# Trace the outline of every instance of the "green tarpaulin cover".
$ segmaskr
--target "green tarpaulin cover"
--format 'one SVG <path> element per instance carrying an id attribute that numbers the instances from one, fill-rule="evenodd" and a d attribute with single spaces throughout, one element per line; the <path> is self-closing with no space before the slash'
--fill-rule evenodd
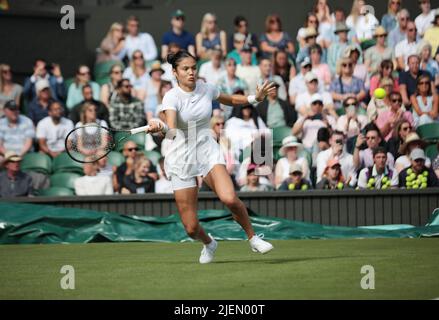
<path id="1" fill-rule="evenodd" d="M 150 217 L 128 216 L 105 212 L 79 209 L 18 203 L 0 203 L 0 243 L 4 244 L 31 243 L 77 243 L 100 242 L 141 241 L 168 242 L 190 241 L 184 230 L 177 214 L 164 218 Z M 439 209 L 436 209 L 427 225 L 423 227 L 416 227 L 408 225 L 396 225 L 368 227 L 349 227 L 329 226 L 288 220 L 279 218 L 263 217 L 251 213 L 251 219 L 257 233 L 262 233 L 266 239 L 323 239 L 348 238 L 411 237 L 409 238 L 439 236 Z M 245 239 L 245 235 L 241 228 L 232 218 L 230 213 L 224 210 L 200 210 L 198 216 L 204 228 L 217 239 L 238 240 Z"/>

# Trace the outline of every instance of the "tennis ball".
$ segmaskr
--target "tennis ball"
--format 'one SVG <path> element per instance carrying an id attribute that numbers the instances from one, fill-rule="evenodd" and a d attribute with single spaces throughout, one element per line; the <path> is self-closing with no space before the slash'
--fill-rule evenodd
<path id="1" fill-rule="evenodd" d="M 411 173 L 410 176 L 412 180 L 415 180 L 416 178 L 416 174 L 415 173 Z"/>
<path id="2" fill-rule="evenodd" d="M 340 182 L 337 184 L 337 188 L 341 190 L 341 188 L 342 190 L 344 186 L 342 182 Z"/>
<path id="3" fill-rule="evenodd" d="M 427 188 L 427 184 L 428 183 L 424 182 L 421 184 L 421 188 Z"/>
<path id="4" fill-rule="evenodd" d="M 429 176 L 428 175 L 428 171 L 425 171 L 421 174 L 425 177 Z"/>
<path id="5" fill-rule="evenodd" d="M 422 177 L 421 181 L 423 182 L 421 183 L 427 183 L 428 180 L 427 177 Z"/>
<path id="6" fill-rule="evenodd" d="M 308 188 L 309 187 L 305 184 L 301 186 L 301 190 L 307 190 Z"/>
<path id="7" fill-rule="evenodd" d="M 387 177 L 383 177 L 382 179 L 382 183 L 386 184 L 385 183 L 389 180 L 388 179 Z"/>
<path id="8" fill-rule="evenodd" d="M 381 189 L 385 190 L 386 188 L 387 190 L 388 186 L 386 183 L 385 185 L 383 185 Z"/>
<path id="9" fill-rule="evenodd" d="M 413 184 L 412 188 L 414 189 L 418 189 L 419 187 L 419 185 L 417 184 Z"/>
<path id="10" fill-rule="evenodd" d="M 374 184 L 375 184 L 375 179 L 373 178 L 372 177 L 369 181 L 369 183 Z"/>
<path id="11" fill-rule="evenodd" d="M 386 91 L 382 88 L 377 88 L 376 90 L 375 88 L 374 94 L 375 98 L 380 99 L 384 99 L 386 96 Z"/>
<path id="12" fill-rule="evenodd" d="M 411 175 L 413 172 L 413 171 L 410 167 L 407 171 L 407 175 Z"/>
<path id="13" fill-rule="evenodd" d="M 411 187 L 413 184 L 413 182 L 409 181 L 407 181 L 406 184 L 407 187 Z"/>
<path id="14" fill-rule="evenodd" d="M 290 190 L 294 190 L 295 189 L 295 185 L 296 184 L 292 183 L 288 185 L 288 189 Z"/>

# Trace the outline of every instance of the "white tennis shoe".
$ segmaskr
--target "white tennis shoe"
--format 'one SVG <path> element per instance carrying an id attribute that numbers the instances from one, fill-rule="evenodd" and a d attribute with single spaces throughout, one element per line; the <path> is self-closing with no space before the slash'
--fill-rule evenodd
<path id="1" fill-rule="evenodd" d="M 263 254 L 267 253 L 273 249 L 274 248 L 273 245 L 268 242 L 261 239 L 261 237 L 255 234 L 249 241 L 250 245 L 251 248 L 253 252 L 258 252 Z"/>
<path id="2" fill-rule="evenodd" d="M 199 259 L 200 264 L 206 264 L 212 262 L 214 258 L 214 254 L 217 248 L 218 244 L 216 240 L 209 234 L 209 236 L 212 240 L 208 245 L 204 245 Z"/>

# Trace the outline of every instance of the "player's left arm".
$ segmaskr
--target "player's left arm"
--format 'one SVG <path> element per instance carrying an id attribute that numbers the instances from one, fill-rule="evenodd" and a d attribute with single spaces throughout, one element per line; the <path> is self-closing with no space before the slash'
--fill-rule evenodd
<path id="1" fill-rule="evenodd" d="M 242 95 L 235 95 L 237 94 L 231 95 L 221 93 L 216 100 L 222 104 L 232 106 L 239 106 L 249 104 L 256 104 L 262 102 L 268 94 L 275 90 L 275 83 L 266 81 L 261 85 L 256 88 L 256 94 L 248 96 Z"/>

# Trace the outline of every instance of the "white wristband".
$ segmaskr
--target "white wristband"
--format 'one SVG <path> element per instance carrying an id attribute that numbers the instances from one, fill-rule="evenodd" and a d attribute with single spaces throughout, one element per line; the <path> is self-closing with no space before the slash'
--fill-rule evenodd
<path id="1" fill-rule="evenodd" d="M 255 105 L 259 104 L 259 101 L 256 100 L 256 96 L 254 95 L 249 95 L 247 98 L 247 100 L 250 104 Z"/>

